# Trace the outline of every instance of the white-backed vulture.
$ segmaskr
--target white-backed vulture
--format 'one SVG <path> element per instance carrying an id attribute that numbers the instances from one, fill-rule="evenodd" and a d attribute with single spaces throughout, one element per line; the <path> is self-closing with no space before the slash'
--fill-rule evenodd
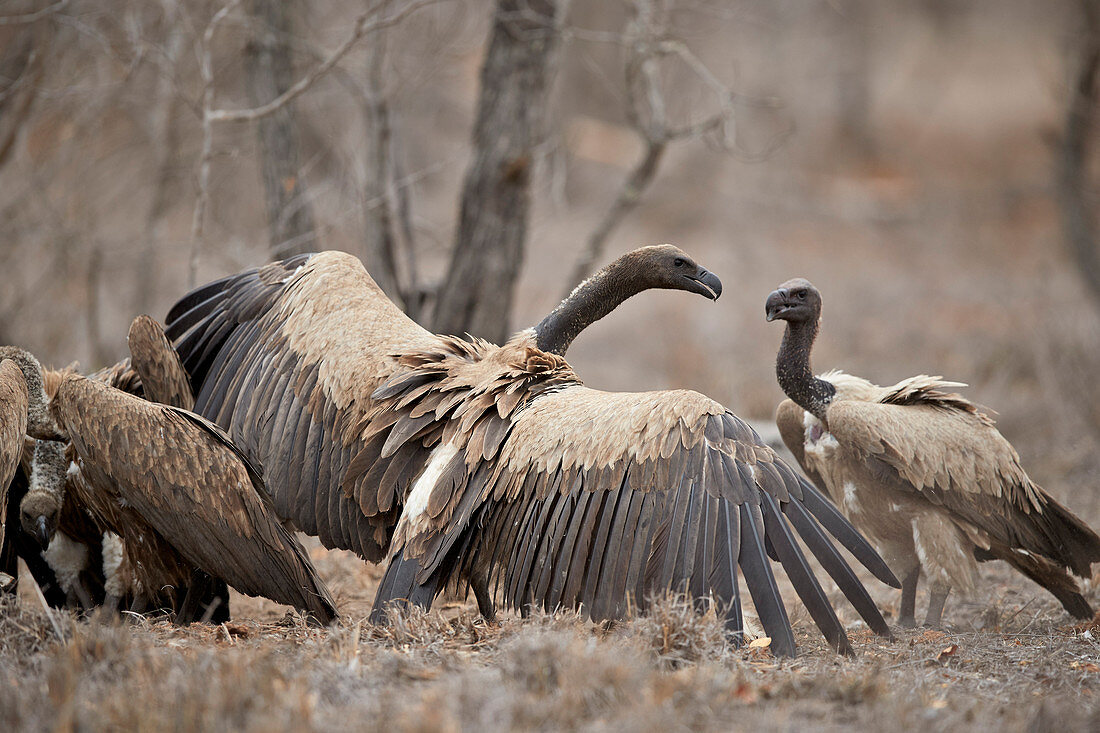
<path id="1" fill-rule="evenodd" d="M 8 498 L 8 487 L 15 475 L 23 456 L 24 442 L 28 417 L 28 388 L 17 363 L 6 360 L 0 363 L 0 517 L 5 517 Z M 0 545 L 2 545 L 6 528 L 0 524 Z M 13 527 L 10 531 L 19 531 Z"/>
<path id="2" fill-rule="evenodd" d="M 30 395 L 28 434 L 41 440 L 71 440 L 78 470 L 89 489 L 89 510 L 111 505 L 137 514 L 157 537 L 157 548 L 177 555 L 166 559 L 160 555 L 135 555 L 130 559 L 140 578 L 140 564 L 160 560 L 166 565 L 183 565 L 225 580 L 244 594 L 264 596 L 308 612 L 325 624 L 335 617 L 334 603 L 303 548 L 274 518 L 259 474 L 220 429 L 190 411 L 148 401 L 75 374 L 66 374 L 54 398 L 47 402 L 37 361 L 25 350 L 1 347 L 0 354 L 17 361 L 27 381 Z M 133 550 L 124 516 L 120 527 L 107 527 L 126 536 L 128 552 Z M 182 610 L 183 621 L 193 620 Z"/>
<path id="3" fill-rule="evenodd" d="M 632 395 L 602 393 L 584 388 L 562 356 L 575 335 L 633 294 L 652 287 L 678 288 L 717 298 L 721 284 L 677 248 L 666 246 L 631 252 L 585 282 L 543 321 L 500 347 L 481 341 L 431 335 L 399 312 L 352 257 L 332 252 L 294 258 L 210 284 L 185 297 L 169 314 L 169 332 L 198 391 L 196 409 L 219 422 L 266 466 L 279 510 L 328 544 L 354 549 L 368 559 L 392 558 L 375 604 L 375 620 L 389 600 L 407 599 L 426 607 L 447 581 L 470 576 L 483 612 L 490 611 L 487 581 L 505 586 L 499 596 L 512 607 L 583 605 L 597 619 L 621 614 L 630 598 L 643 605 L 653 591 L 682 588 L 700 600 L 712 592 L 722 604 L 732 633 L 742 628 L 736 575 L 739 564 L 776 653 L 794 653 L 794 638 L 766 556 L 779 558 L 827 639 L 838 649 L 848 650 L 848 639 L 793 537 L 797 531 L 876 632 L 889 633 L 876 607 L 814 519 L 815 515 L 885 581 L 898 584 L 876 554 L 816 490 L 796 477 L 740 420 L 704 396 L 684 391 Z"/>
<path id="4" fill-rule="evenodd" d="M 374 404 L 373 391 L 393 375 L 409 369 L 398 361 L 401 354 L 444 348 L 447 341 L 412 321 L 384 295 L 357 258 L 342 252 L 330 251 L 294 257 L 202 286 L 180 300 L 168 313 L 166 329 L 196 389 L 196 411 L 224 428 L 247 454 L 264 467 L 265 479 L 279 516 L 319 539 L 326 547 L 352 550 L 372 563 L 383 560 L 407 488 L 428 459 L 428 449 L 410 445 L 391 460 L 373 463 L 366 459 L 383 444 L 365 439 L 366 420 Z M 624 275 L 619 291 L 599 303 L 604 315 L 626 298 L 648 288 L 681 289 L 715 299 L 721 286 L 717 278 L 676 247 L 665 245 L 642 248 L 623 256 L 607 269 Z M 566 330 L 573 335 L 587 324 L 569 323 Z"/>
<path id="5" fill-rule="evenodd" d="M 1065 569 L 1089 578 L 1091 564 L 1100 560 L 1100 538 L 1084 522 L 1031 481 L 1021 465 L 1018 454 L 995 427 L 992 419 L 964 397 L 948 390 L 965 385 L 922 374 L 885 388 L 835 370 L 815 378 L 810 367 L 810 353 L 818 332 L 822 299 L 815 287 L 803 278 L 787 281 L 766 298 L 766 319 L 787 321 L 776 364 L 777 381 L 789 398 L 778 407 L 776 420 L 784 440 L 812 480 L 828 494 L 848 518 L 877 546 L 889 566 L 903 580 L 899 619 L 903 625 L 914 625 L 916 587 L 922 573 L 931 589 L 926 625 L 938 625 L 951 587 L 967 595 L 977 583 L 977 561 L 1002 559 L 1050 591 L 1075 618 L 1091 618 L 1094 613 Z"/>

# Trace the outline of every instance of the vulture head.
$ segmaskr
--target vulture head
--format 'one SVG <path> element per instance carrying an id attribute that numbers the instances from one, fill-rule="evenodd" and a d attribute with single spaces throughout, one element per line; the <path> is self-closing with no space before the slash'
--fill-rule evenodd
<path id="1" fill-rule="evenodd" d="M 640 285 L 635 292 L 652 288 L 685 290 L 716 301 L 722 292 L 722 284 L 718 277 L 697 263 L 684 251 L 670 243 L 639 248 L 628 253 L 611 265 L 608 270 L 622 263 L 622 280 L 624 284 Z"/>
<path id="2" fill-rule="evenodd" d="M 785 320 L 792 324 L 816 322 L 821 312 L 822 299 L 818 290 L 808 281 L 802 278 L 794 278 L 782 284 L 767 297 L 765 309 L 767 321 Z"/>
<path id="3" fill-rule="evenodd" d="M 63 440 L 67 439 L 50 412 L 49 407 L 49 400 L 44 388 L 43 373 L 40 363 L 29 351 L 15 346 L 0 346 L 0 360 L 9 359 L 18 365 L 23 374 L 29 395 L 27 430 L 29 436 L 43 440 Z"/>
<path id="4" fill-rule="evenodd" d="M 35 538 L 43 550 L 47 548 L 58 526 L 61 508 L 60 503 L 55 496 L 46 492 L 28 492 L 24 497 L 20 505 L 20 520 L 23 531 Z"/>
<path id="5" fill-rule="evenodd" d="M 670 243 L 639 248 L 625 254 L 578 285 L 567 298 L 563 301 L 535 327 L 537 345 L 541 350 L 563 356 L 574 338 L 587 326 L 605 316 L 629 297 L 649 289 L 674 289 L 688 291 L 716 301 L 722 291 L 722 284 L 718 277 L 697 263 L 687 253 Z"/>
<path id="6" fill-rule="evenodd" d="M 68 463 L 65 444 L 56 441 L 40 440 L 35 443 L 28 489 L 20 504 L 20 520 L 22 528 L 28 535 L 33 536 L 45 551 L 58 527 L 64 496 L 64 485 Z"/>

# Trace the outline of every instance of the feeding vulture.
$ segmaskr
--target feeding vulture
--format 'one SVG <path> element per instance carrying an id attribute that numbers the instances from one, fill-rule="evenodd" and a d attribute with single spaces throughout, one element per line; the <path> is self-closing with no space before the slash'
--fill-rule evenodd
<path id="1" fill-rule="evenodd" d="M 28 417 L 28 390 L 27 385 L 17 364 L 6 359 L 0 365 L 0 516 L 5 516 L 8 499 L 8 488 L 14 477 L 23 456 L 24 442 Z M 0 544 L 3 544 L 6 528 L 0 524 Z M 9 531 L 16 531 L 14 527 Z"/>
<path id="2" fill-rule="evenodd" d="M 776 421 L 784 441 L 810 477 L 878 548 L 891 569 L 903 580 L 899 623 L 914 626 L 916 586 L 922 573 L 931 589 L 925 625 L 939 625 L 950 589 L 969 594 L 977 583 L 977 562 L 1001 558 L 1052 593 L 1075 618 L 1091 618 L 1094 613 L 1065 569 L 1089 578 L 1091 564 L 1100 560 L 1100 538 L 1082 521 L 1033 482 L 1021 466 L 1018 454 L 979 407 L 949 389 L 965 385 L 922 374 L 886 388 L 835 370 L 815 378 L 810 368 L 810 353 L 818 331 L 822 300 L 816 288 L 803 278 L 785 282 L 766 299 L 766 318 L 788 322 L 775 365 L 779 384 L 789 398 L 778 407 Z"/>
<path id="3" fill-rule="evenodd" d="M 73 373 L 66 374 L 53 398 L 47 401 L 39 365 L 32 355 L 20 349 L 1 347 L 0 354 L 19 363 L 30 391 L 29 435 L 42 440 L 71 441 L 85 504 L 101 524 L 123 536 L 132 569 L 143 584 L 175 573 L 183 583 L 197 570 L 223 579 L 245 594 L 261 595 L 311 613 L 317 620 L 327 623 L 335 617 L 334 604 L 303 548 L 273 517 L 259 474 L 220 429 L 190 411 L 151 402 Z M 198 607 L 185 601 L 179 615 L 184 622 L 198 618 Z M 199 582 L 189 595 L 193 598 L 206 589 Z M 136 529 L 127 522 L 136 516 L 144 523 Z"/>
<path id="4" fill-rule="evenodd" d="M 42 551 L 30 550 L 35 557 L 46 562 L 66 598 L 66 606 L 89 609 L 104 602 L 105 586 L 117 585 L 121 580 L 116 571 L 121 550 L 119 537 L 112 535 L 106 536 L 102 527 L 93 520 L 72 484 L 80 479 L 79 473 L 67 474 L 70 459 L 65 456 L 67 443 L 29 440 L 31 460 L 25 460 L 28 484 L 19 504 L 19 517 L 24 535 L 35 540 Z M 126 359 L 89 377 L 134 394 L 142 394 L 141 382 Z M 42 369 L 43 386 L 48 400 L 53 398 L 66 375 L 75 372 L 72 366 L 60 370 Z"/>
<path id="5" fill-rule="evenodd" d="M 739 419 L 703 395 L 687 391 L 623 394 L 597 392 L 582 386 L 562 356 L 575 335 L 627 298 L 650 287 L 677 288 L 716 299 L 721 283 L 679 249 L 666 245 L 630 252 L 585 282 L 535 328 L 522 331 L 506 345 L 432 335 L 407 318 L 388 300 L 355 258 L 334 251 L 292 258 L 206 285 L 185 297 L 169 313 L 167 329 L 198 391 L 195 409 L 224 426 L 245 450 L 263 461 L 278 510 L 328 545 L 353 549 L 369 560 L 391 559 L 374 607 L 377 620 L 386 601 L 405 598 L 426 607 L 448 581 L 470 576 L 482 611 L 491 613 L 488 582 L 503 586 L 499 594 L 508 605 L 583 606 L 598 619 L 622 614 L 630 597 L 639 605 L 662 589 L 686 590 L 699 599 L 713 593 L 722 604 L 731 632 L 742 629 L 736 567 L 741 569 L 775 653 L 794 653 L 794 639 L 767 557 L 779 558 L 819 626 L 836 649 L 848 650 L 847 638 L 794 538 L 797 531 L 872 627 L 889 633 L 865 590 L 826 537 L 818 520 L 887 582 L 898 583 L 874 552 L 820 494 L 797 476 Z"/>

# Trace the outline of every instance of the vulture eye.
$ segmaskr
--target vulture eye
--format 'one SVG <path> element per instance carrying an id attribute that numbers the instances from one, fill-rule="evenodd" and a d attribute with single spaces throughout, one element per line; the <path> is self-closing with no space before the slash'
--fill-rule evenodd
<path id="1" fill-rule="evenodd" d="M 678 268 L 683 267 L 686 263 L 683 258 L 678 257 L 674 259 L 674 266 Z"/>
<path id="2" fill-rule="evenodd" d="M 806 296 L 806 291 L 799 291 L 796 295 L 799 300 L 805 300 Z"/>

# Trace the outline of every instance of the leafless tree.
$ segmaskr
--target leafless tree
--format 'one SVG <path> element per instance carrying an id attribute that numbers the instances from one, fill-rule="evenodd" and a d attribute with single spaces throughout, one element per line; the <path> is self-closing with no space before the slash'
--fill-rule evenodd
<path id="1" fill-rule="evenodd" d="M 752 153 L 740 149 L 736 132 L 736 95 L 673 33 L 671 17 L 675 8 L 674 0 L 629 0 L 630 16 L 622 35 L 612 38 L 624 48 L 624 78 L 626 94 L 625 117 L 631 129 L 641 140 L 644 151 L 624 179 L 614 200 L 589 236 L 565 286 L 563 297 L 592 272 L 613 232 L 640 203 L 643 195 L 653 182 L 668 146 L 678 141 L 705 138 L 724 151 L 747 157 L 767 155 L 785 138 L 790 128 L 784 128 L 760 151 Z M 661 64 L 669 58 L 682 61 L 694 77 L 707 89 L 712 100 L 711 109 L 680 122 L 671 119 L 665 86 L 661 80 Z M 775 105 L 774 100 L 750 100 L 755 104 Z"/>
<path id="2" fill-rule="evenodd" d="M 1082 12 L 1082 42 L 1077 58 L 1077 63 L 1070 89 L 1059 158 L 1058 183 L 1063 223 L 1066 239 L 1086 286 L 1100 307 L 1100 260 L 1093 212 L 1095 201 L 1089 186 L 1089 159 L 1093 153 L 1096 132 L 1097 92 L 1097 77 L 1100 70 L 1100 3 L 1095 0 L 1081 0 L 1080 5 Z"/>
<path id="3" fill-rule="evenodd" d="M 567 0 L 497 0 L 486 57 L 482 67 L 471 163 L 462 190 L 460 219 L 449 265 L 435 305 L 433 328 L 443 333 L 469 333 L 502 342 L 507 336 L 515 282 L 522 264 L 529 214 L 531 180 L 535 149 L 543 140 L 550 85 L 556 71 L 561 21 L 566 10 Z"/>
<path id="4" fill-rule="evenodd" d="M 301 175 L 297 119 L 293 102 L 288 102 L 256 122 L 272 257 L 276 258 L 316 249 L 316 235 L 312 212 Z M 287 0 L 248 0 L 248 11 L 253 24 L 254 34 L 246 48 L 245 57 L 250 103 L 256 107 L 277 98 L 291 87 L 293 79 L 292 50 L 289 39 L 293 37 L 293 12 L 296 4 Z"/>

